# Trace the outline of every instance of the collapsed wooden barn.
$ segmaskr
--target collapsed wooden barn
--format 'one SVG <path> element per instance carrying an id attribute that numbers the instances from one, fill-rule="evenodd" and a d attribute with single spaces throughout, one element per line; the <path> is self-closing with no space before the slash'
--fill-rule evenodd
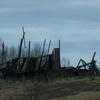
<path id="1" fill-rule="evenodd" d="M 98 75 L 98 74 L 97 70 L 93 69 L 91 73 L 91 69 L 88 68 L 92 66 L 90 65 L 95 62 L 94 57 L 92 62 L 81 65 L 77 64 L 79 65 L 76 67 L 61 67 L 60 62 L 60 48 L 54 48 L 54 51 L 53 49 L 52 54 L 50 54 L 38 57 L 29 57 L 31 58 L 26 57 L 16 58 L 8 61 L 4 63 L 0 66 L 0 70 L 2 73 L 4 78 L 18 78 L 22 77 L 29 78 L 36 76 L 41 76 L 39 77 L 43 76 L 44 78 L 49 77 L 58 77 L 56 76 L 60 77 L 62 76 L 65 77 L 74 77 L 76 76 L 83 77 L 91 75 Z M 88 66 L 87 68 L 85 67 Z"/>
<path id="2" fill-rule="evenodd" d="M 16 78 L 20 76 L 28 77 L 35 76 L 38 74 L 42 74 L 40 75 L 44 74 L 46 75 L 47 73 L 52 71 L 56 71 L 60 69 L 60 57 L 59 59 L 60 55 L 59 48 L 55 48 L 52 53 L 52 54 L 42 56 L 38 57 L 29 57 L 31 58 L 23 57 L 19 58 L 21 59 L 17 58 L 13 59 L 8 61 L 4 63 L 0 66 L 0 71 L 3 73 L 4 77 L 16 77 Z M 40 63 L 41 60 L 41 65 Z"/>
<path id="3" fill-rule="evenodd" d="M 46 39 L 45 39 L 43 44 L 43 48 L 41 52 L 41 55 L 39 56 L 33 57 L 35 56 L 31 56 L 30 51 L 31 48 L 30 47 L 31 43 L 30 45 L 31 42 L 29 40 L 28 52 L 28 56 L 24 57 L 20 56 L 22 55 L 22 48 L 23 42 L 26 47 L 25 36 L 24 27 L 22 27 L 23 33 L 23 35 L 20 41 L 20 43 L 18 53 L 18 57 L 11 59 L 7 61 L 4 61 L 4 54 L 5 53 L 2 53 L 2 57 L 2 63 L 0 65 L 0 71 L 3 75 L 3 77 L 16 77 L 16 78 L 20 76 L 28 77 L 35 76 L 38 74 L 38 75 L 42 74 L 46 74 L 45 75 L 49 72 L 50 73 L 52 71 L 58 71 L 56 70 L 60 69 L 60 40 L 59 43 L 59 48 L 54 48 L 51 54 L 49 54 L 50 47 L 51 43 L 51 40 L 50 40 L 47 52 L 48 53 L 44 54 L 45 45 L 46 43 Z M 4 47 L 4 43 L 3 41 L 2 48 L 2 52 L 3 52 L 4 52 L 5 46 Z"/>
<path id="4" fill-rule="evenodd" d="M 95 70 L 96 62 L 94 59 L 96 53 L 95 52 L 92 58 L 92 61 L 88 63 L 87 63 L 83 60 L 81 59 L 78 64 L 77 67 L 66 67 L 62 68 L 61 66 L 60 57 L 60 39 L 59 42 L 59 46 L 58 48 L 54 48 L 51 54 L 49 54 L 50 47 L 51 43 L 51 40 L 50 40 L 47 52 L 47 54 L 44 54 L 44 50 L 46 41 L 46 39 L 44 40 L 42 53 L 41 56 L 32 57 L 30 54 L 30 42 L 29 40 L 28 52 L 28 56 L 24 57 L 21 56 L 22 51 L 22 47 L 23 41 L 26 45 L 25 40 L 25 36 L 24 27 L 23 30 L 23 35 L 20 41 L 20 44 L 18 53 L 18 57 L 9 60 L 4 62 L 3 57 L 4 59 L 3 54 L 5 53 L 2 53 L 2 63 L 0 65 L 0 76 L 2 76 L 4 78 L 18 78 L 22 77 L 29 78 L 36 76 L 51 77 L 69 77 L 82 76 L 97 75 L 98 73 L 96 69 Z M 2 47 L 3 49 L 1 50 L 4 50 L 4 41 Z M 82 65 L 80 65 L 80 62 L 82 62 Z M 86 70 L 87 65 L 88 67 Z M 81 69 L 82 68 L 84 69 Z"/>

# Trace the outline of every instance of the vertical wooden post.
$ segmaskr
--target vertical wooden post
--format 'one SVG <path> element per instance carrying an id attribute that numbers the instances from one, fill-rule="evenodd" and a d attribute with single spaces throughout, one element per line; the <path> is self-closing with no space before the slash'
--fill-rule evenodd
<path id="1" fill-rule="evenodd" d="M 59 50 L 60 48 L 60 39 L 59 41 Z"/>
<path id="2" fill-rule="evenodd" d="M 59 41 L 59 59 L 60 61 L 60 54 L 61 50 L 60 39 Z M 59 69 L 61 66 L 61 62 L 59 61 Z"/>
<path id="3" fill-rule="evenodd" d="M 3 41 L 2 46 L 2 65 L 4 61 L 4 55 L 5 51 L 4 53 L 5 49 L 5 46 Z"/>
<path id="4" fill-rule="evenodd" d="M 48 50 L 47 54 L 49 55 L 50 48 L 51 44 L 51 39 L 49 42 Z"/>
<path id="5" fill-rule="evenodd" d="M 42 55 L 41 56 L 38 68 L 40 67 L 42 62 L 42 58 L 44 54 L 45 44 L 46 44 L 46 40 L 45 38 L 43 45 Z"/>
<path id="6" fill-rule="evenodd" d="M 28 58 L 30 58 L 30 46 L 31 42 L 29 41 L 28 53 Z"/>
<path id="7" fill-rule="evenodd" d="M 18 55 L 19 63 L 18 61 L 17 71 L 19 69 L 20 65 L 20 61 L 22 49 L 23 40 L 24 41 L 24 45 L 26 48 L 25 37 L 24 27 L 22 27 L 23 35 L 20 41 L 20 43 Z"/>
<path id="8" fill-rule="evenodd" d="M 96 54 L 96 52 L 94 52 L 91 62 L 94 62 L 94 58 Z"/>
<path id="9" fill-rule="evenodd" d="M 18 56 L 19 59 L 21 56 L 22 46 L 24 40 L 24 44 L 26 48 L 25 37 L 24 27 L 22 27 L 23 33 L 23 35 L 20 41 L 19 51 Z"/>
<path id="10" fill-rule="evenodd" d="M 51 40 L 50 39 L 48 49 L 46 57 L 45 66 L 47 67 L 49 65 L 50 66 L 50 63 L 48 62 L 49 58 L 48 60 L 49 56 L 49 53 L 51 44 Z M 48 63 L 49 63 L 49 64 L 48 64 Z"/>

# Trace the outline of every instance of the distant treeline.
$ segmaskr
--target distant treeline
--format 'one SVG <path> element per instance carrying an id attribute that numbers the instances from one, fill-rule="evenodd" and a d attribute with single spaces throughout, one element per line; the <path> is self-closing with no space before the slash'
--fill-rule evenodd
<path id="1" fill-rule="evenodd" d="M 2 58 L 3 56 L 3 60 L 4 62 L 10 59 L 13 59 L 18 57 L 19 50 L 19 46 L 17 46 L 17 47 L 13 45 L 14 46 L 9 46 L 5 44 L 5 43 L 1 38 L 0 40 L 0 64 L 2 62 Z M 31 47 L 30 54 L 31 57 L 34 57 L 41 56 L 42 50 L 40 43 L 35 43 L 33 47 Z M 21 53 L 21 57 L 27 57 L 28 55 L 28 45 L 27 47 L 23 46 L 22 45 Z M 46 48 L 45 50 L 45 53 L 44 54 L 48 53 L 47 52 Z"/>

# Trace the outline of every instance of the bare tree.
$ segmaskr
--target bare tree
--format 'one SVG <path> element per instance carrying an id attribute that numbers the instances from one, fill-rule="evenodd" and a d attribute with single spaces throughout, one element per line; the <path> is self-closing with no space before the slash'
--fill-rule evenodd
<path id="1" fill-rule="evenodd" d="M 33 57 L 34 57 L 34 50 L 33 48 L 30 52 L 30 56 Z"/>
<path id="2" fill-rule="evenodd" d="M 61 61 L 62 66 L 65 67 L 69 67 L 70 65 L 70 60 L 65 58 L 64 56 Z"/>
<path id="3" fill-rule="evenodd" d="M 41 56 L 41 45 L 39 43 L 35 43 L 34 47 L 32 51 L 33 56 L 38 57 L 36 56 Z"/>
<path id="4" fill-rule="evenodd" d="M 5 44 L 3 40 L 0 38 L 0 64 L 2 61 L 2 63 L 6 61 L 8 56 L 8 48 Z"/>
<path id="5" fill-rule="evenodd" d="M 6 62 L 8 57 L 8 48 L 9 47 L 5 46 L 4 53 L 4 62 Z"/>
<path id="6" fill-rule="evenodd" d="M 21 58 L 22 57 L 27 57 L 28 55 L 28 50 L 26 48 L 22 48 Z"/>
<path id="7" fill-rule="evenodd" d="M 17 48 L 16 50 L 15 46 L 11 46 L 10 48 L 9 46 L 9 58 L 13 59 L 14 58 L 17 56 Z"/>
<path id="8" fill-rule="evenodd" d="M 61 63 L 62 67 L 66 67 L 66 58 L 64 56 L 61 61 Z"/>
<path id="9" fill-rule="evenodd" d="M 70 59 L 67 59 L 67 67 L 71 66 L 70 65 Z"/>

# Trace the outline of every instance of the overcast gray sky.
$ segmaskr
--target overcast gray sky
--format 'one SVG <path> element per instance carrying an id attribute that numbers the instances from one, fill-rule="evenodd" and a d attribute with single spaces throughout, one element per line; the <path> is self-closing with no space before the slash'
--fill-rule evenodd
<path id="1" fill-rule="evenodd" d="M 76 65 L 77 65 L 79 59 L 82 58 L 86 60 L 87 61 L 91 60 L 94 51 L 98 52 L 97 53 L 96 58 L 99 64 L 100 60 L 100 0 L 0 0 L 0 37 L 5 41 L 7 45 L 18 45 L 19 41 L 21 37 L 22 31 L 21 27 L 23 26 L 25 27 L 26 37 L 26 41 L 31 40 L 32 43 L 38 42 L 42 43 L 45 37 L 46 39 L 47 37 L 47 41 L 52 40 L 52 48 L 58 46 L 58 39 L 62 40 L 61 41 L 61 53 L 62 57 L 70 58 L 71 64 Z"/>

